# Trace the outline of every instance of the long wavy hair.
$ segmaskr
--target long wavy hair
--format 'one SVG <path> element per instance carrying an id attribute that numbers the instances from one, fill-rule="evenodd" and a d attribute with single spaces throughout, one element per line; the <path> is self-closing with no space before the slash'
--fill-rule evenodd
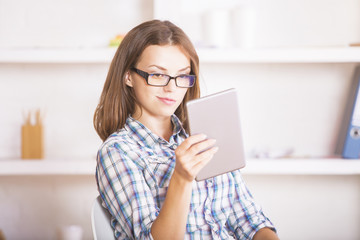
<path id="1" fill-rule="evenodd" d="M 196 75 L 195 85 L 191 88 L 189 88 L 182 102 L 176 110 L 175 114 L 181 121 L 185 130 L 189 133 L 189 127 L 187 117 L 186 102 L 192 99 L 199 98 L 200 94 L 199 77 L 199 59 L 195 49 L 192 43 L 186 34 L 179 27 L 168 21 L 152 20 L 143 23 L 137 26 L 127 33 L 117 50 L 111 63 L 99 102 L 94 115 L 94 127 L 101 139 L 104 141 L 113 133 L 124 127 L 127 118 L 134 113 L 135 107 L 137 103 L 133 89 L 125 84 L 125 79 L 126 73 L 135 66 L 145 48 L 151 45 L 172 45 L 180 47 L 190 60 L 191 74 Z"/>

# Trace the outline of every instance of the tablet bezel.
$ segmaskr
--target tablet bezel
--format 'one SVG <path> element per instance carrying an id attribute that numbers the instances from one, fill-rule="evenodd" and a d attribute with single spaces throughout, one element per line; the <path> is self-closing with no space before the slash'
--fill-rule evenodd
<path id="1" fill-rule="evenodd" d="M 232 88 L 226 90 L 187 102 L 188 121 L 190 129 L 190 135 L 201 133 L 206 134 L 208 138 L 217 139 L 216 145 L 220 148 L 214 156 L 212 160 L 200 171 L 196 177 L 196 182 L 210 178 L 245 167 L 246 163 L 245 158 L 241 128 L 237 93 L 236 89 Z"/>

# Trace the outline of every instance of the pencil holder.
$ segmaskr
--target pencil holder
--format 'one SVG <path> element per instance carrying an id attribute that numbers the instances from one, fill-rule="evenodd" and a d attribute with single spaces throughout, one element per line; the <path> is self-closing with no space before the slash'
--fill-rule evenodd
<path id="1" fill-rule="evenodd" d="M 27 120 L 21 129 L 22 141 L 21 158 L 24 159 L 43 159 L 44 155 L 43 140 L 43 127 L 40 121 L 38 116 L 37 119 L 35 126 L 31 124 L 29 118 Z"/>

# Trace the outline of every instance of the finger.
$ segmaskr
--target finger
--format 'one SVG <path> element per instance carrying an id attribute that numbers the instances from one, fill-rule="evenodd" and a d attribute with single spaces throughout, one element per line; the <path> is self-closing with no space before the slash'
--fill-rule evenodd
<path id="1" fill-rule="evenodd" d="M 215 145 L 216 141 L 215 139 L 209 139 L 202 141 L 192 145 L 189 150 L 190 151 L 192 155 L 196 155 L 201 153 L 209 149 Z"/>
<path id="2" fill-rule="evenodd" d="M 183 155 L 181 157 L 177 155 L 176 166 L 186 170 L 187 171 L 192 171 L 193 167 L 200 162 L 207 158 L 209 158 L 211 159 L 213 155 L 214 155 L 218 148 L 216 147 L 210 147 L 200 153 L 196 152 L 196 154 L 194 154 L 188 153 L 191 151 L 188 151 Z"/>
<path id="3" fill-rule="evenodd" d="M 201 153 L 197 154 L 188 164 L 189 164 L 189 168 L 192 169 L 196 166 L 200 164 L 205 166 L 207 162 L 213 158 L 214 154 L 218 151 L 218 147 L 212 147 L 206 150 Z"/>
<path id="4" fill-rule="evenodd" d="M 194 164 L 192 168 L 192 170 L 195 176 L 199 173 L 201 169 L 207 165 L 212 159 L 214 155 L 215 155 L 219 148 L 217 147 L 213 147 L 209 149 L 200 154 L 196 157 L 197 161 Z"/>
<path id="5" fill-rule="evenodd" d="M 178 147 L 178 151 L 186 151 L 193 145 L 199 142 L 203 141 L 208 137 L 204 134 L 195 134 L 197 135 L 193 135 L 184 140 Z"/>

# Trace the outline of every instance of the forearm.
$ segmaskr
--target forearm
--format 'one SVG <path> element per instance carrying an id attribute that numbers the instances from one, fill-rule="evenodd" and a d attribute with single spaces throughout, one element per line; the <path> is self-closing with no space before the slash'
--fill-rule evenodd
<path id="1" fill-rule="evenodd" d="M 185 234 L 187 218 L 191 199 L 192 186 L 192 182 L 185 181 L 178 177 L 175 172 L 174 173 L 170 181 L 168 189 L 164 203 L 157 218 L 154 222 L 152 226 L 151 232 L 154 239 L 184 239 L 184 234 Z"/>

